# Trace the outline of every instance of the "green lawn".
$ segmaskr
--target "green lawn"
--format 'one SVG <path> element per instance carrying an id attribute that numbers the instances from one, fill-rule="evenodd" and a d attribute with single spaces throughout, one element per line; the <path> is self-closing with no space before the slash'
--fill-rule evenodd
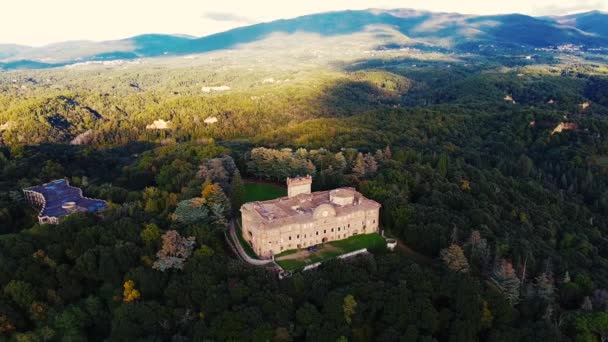
<path id="1" fill-rule="evenodd" d="M 281 260 L 276 262 L 284 269 L 291 271 L 302 268 L 307 265 L 332 259 L 338 256 L 346 253 L 364 248 L 371 250 L 382 247 L 386 245 L 384 238 L 375 232 L 371 234 L 357 235 L 343 240 L 333 241 L 325 244 L 323 247 L 307 256 L 296 259 Z M 295 254 L 299 250 L 288 250 L 277 255 L 275 259 L 288 255 Z"/>
<path id="2" fill-rule="evenodd" d="M 250 257 L 255 259 L 259 259 L 259 258 L 255 253 L 252 248 L 250 244 L 243 238 L 240 219 L 236 221 L 236 232 L 238 236 L 239 241 L 241 245 L 245 251 Z"/>
<path id="3" fill-rule="evenodd" d="M 287 189 L 278 185 L 268 183 L 264 183 L 246 182 L 244 186 L 245 190 L 245 202 L 260 201 L 269 200 L 274 199 L 279 197 L 283 197 L 287 195 Z"/>

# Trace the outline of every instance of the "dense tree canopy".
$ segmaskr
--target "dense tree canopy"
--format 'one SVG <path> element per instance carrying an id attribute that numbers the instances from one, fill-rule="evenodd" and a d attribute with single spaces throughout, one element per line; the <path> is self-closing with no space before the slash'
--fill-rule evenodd
<path id="1" fill-rule="evenodd" d="M 599 341 L 608 337 L 608 245 L 606 240 L 608 215 L 606 68 L 600 63 L 508 66 L 482 58 L 464 63 L 399 58 L 361 61 L 340 67 L 275 71 L 287 82 L 271 85 L 249 82 L 256 72 L 172 69 L 76 70 L 67 76 L 62 70 L 36 71 L 32 77 L 50 79 L 57 87 L 43 82 L 16 88 L 6 74 L 0 75 L 0 126 L 0 178 L 0 340 L 172 340 L 339 341 L 391 340 L 509 341 L 566 340 Z M 315 191 L 350 185 L 381 204 L 382 230 L 403 242 L 393 253 L 383 250 L 347 261 L 333 260 L 314 271 L 299 272 L 281 281 L 268 269 L 253 267 L 235 258 L 225 240 L 225 229 L 244 201 L 245 181 L 283 182 L 289 176 L 313 174 Z M 100 214 L 73 214 L 54 226 L 37 224 L 36 212 L 25 200 L 20 189 L 65 176 L 87 196 L 108 200 L 109 208 Z M 234 92 L 201 96 L 197 78 L 239 83 Z M 171 122 L 168 129 L 152 130 L 145 127 L 159 118 Z M 73 138 L 90 130 L 82 144 L 68 144 Z M 561 122 L 573 124 L 556 134 L 551 132 Z M 27 82 L 22 73 L 13 73 L 15 82 Z M 140 91 L 126 85 L 132 81 L 142 85 Z M 203 122 L 210 115 L 219 119 L 213 124 Z"/>

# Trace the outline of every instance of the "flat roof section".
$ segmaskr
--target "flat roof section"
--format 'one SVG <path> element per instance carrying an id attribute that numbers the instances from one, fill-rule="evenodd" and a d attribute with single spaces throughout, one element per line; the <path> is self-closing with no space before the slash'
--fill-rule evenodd
<path id="1" fill-rule="evenodd" d="M 24 191 L 30 191 L 40 193 L 44 198 L 46 203 L 39 215 L 41 217 L 58 217 L 68 215 L 76 211 L 85 211 L 94 212 L 102 210 L 107 206 L 106 202 L 102 200 L 92 199 L 83 196 L 80 188 L 70 186 L 68 180 L 62 179 L 60 180 L 55 180 L 45 184 L 24 189 Z M 73 202 L 73 205 L 69 202 Z"/>

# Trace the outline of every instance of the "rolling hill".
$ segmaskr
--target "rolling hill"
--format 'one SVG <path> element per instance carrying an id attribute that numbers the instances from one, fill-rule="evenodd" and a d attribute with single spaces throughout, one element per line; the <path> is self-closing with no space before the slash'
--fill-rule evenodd
<path id="1" fill-rule="evenodd" d="M 608 28 L 602 24 L 608 15 L 598 11 L 559 17 L 534 17 L 516 14 L 489 16 L 477 16 L 452 13 L 436 13 L 404 9 L 386 10 L 371 10 L 360 11 L 342 11 L 316 14 L 246 26 L 199 38 L 185 36 L 158 34 L 146 34 L 120 40 L 99 42 L 65 42 L 35 48 L 13 45 L 0 45 L 0 69 L 39 68 L 61 66 L 80 62 L 143 58 L 167 55 L 179 55 L 194 54 L 233 48 L 245 44 L 258 42 L 274 34 L 312 33 L 321 37 L 347 36 L 365 31 L 371 27 L 380 27 L 397 31 L 413 45 L 425 45 L 443 48 L 458 52 L 474 52 L 481 45 L 491 45 L 500 48 L 521 49 L 571 44 L 593 47 L 608 46 Z"/>

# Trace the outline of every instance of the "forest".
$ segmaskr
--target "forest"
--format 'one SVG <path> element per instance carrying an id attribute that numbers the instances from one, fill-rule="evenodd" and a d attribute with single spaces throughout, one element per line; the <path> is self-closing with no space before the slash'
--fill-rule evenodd
<path id="1" fill-rule="evenodd" d="M 0 341 L 187 341 L 191 340 L 318 341 L 604 341 L 608 336 L 608 74 L 606 63 L 575 58 L 512 64 L 488 57 L 458 61 L 434 55 L 426 59 L 404 56 L 336 64 L 294 65 L 271 69 L 253 63 L 217 70 L 216 64 L 135 66 L 124 68 L 87 68 L 0 72 Z M 280 281 L 272 271 L 241 262 L 225 243 L 225 228 L 245 199 L 243 182 L 253 180 L 282 184 L 287 176 L 312 174 L 314 191 L 350 185 L 382 204 L 381 225 L 385 233 L 400 240 L 408 248 L 391 252 L 381 248 L 368 255 L 348 260 L 334 260 L 313 271 L 300 272 Z M 36 210 L 26 202 L 21 189 L 64 177 L 88 196 L 108 201 L 108 209 L 99 214 L 73 214 L 57 225 L 38 225 Z M 168 122 L 167 128 L 148 128 L 156 119 Z M 207 92 L 200 87 L 230 87 Z"/>

